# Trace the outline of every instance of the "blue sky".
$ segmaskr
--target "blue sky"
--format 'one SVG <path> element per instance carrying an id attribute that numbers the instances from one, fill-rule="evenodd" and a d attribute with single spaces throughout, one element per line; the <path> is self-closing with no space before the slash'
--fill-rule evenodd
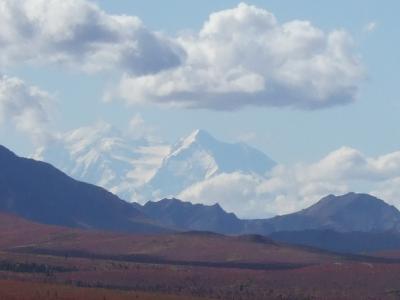
<path id="1" fill-rule="evenodd" d="M 146 106 L 127 106 L 121 102 L 103 103 L 102 99 L 104 91 L 119 79 L 119 74 L 113 71 L 96 74 L 86 74 L 76 70 L 54 65 L 15 64 L 3 68 L 3 73 L 20 78 L 43 89 L 56 96 L 58 104 L 58 112 L 52 125 L 58 130 L 67 130 L 93 123 L 97 120 L 103 120 L 124 128 L 134 113 L 140 113 L 147 123 L 158 128 L 160 135 L 169 141 L 173 141 L 195 128 L 204 128 L 222 140 L 234 141 L 243 138 L 253 145 L 263 150 L 276 160 L 285 163 L 315 160 L 344 145 L 356 148 L 369 155 L 377 155 L 399 150 L 399 116 L 398 76 L 395 75 L 400 66 L 398 54 L 400 46 L 398 38 L 400 31 L 395 13 L 400 5 L 395 1 L 388 1 L 383 5 L 377 1 L 337 1 L 333 2 L 301 1 L 248 1 L 248 3 L 267 10 L 275 15 L 279 22 L 287 22 L 295 19 L 308 20 L 315 26 L 326 31 L 342 28 L 351 34 L 355 42 L 355 52 L 360 56 L 368 76 L 360 83 L 359 94 L 356 101 L 350 104 L 309 111 L 300 109 L 264 107 L 248 107 L 234 111 L 222 111 Z M 210 13 L 238 6 L 238 1 L 176 1 L 96 1 L 100 7 L 108 13 L 134 15 L 139 17 L 147 28 L 174 36 L 185 30 L 197 32 L 207 19 Z M 11 134 L 3 127 L 1 131 L 1 140 L 19 153 L 28 154 L 32 151 L 32 147 L 23 134 Z M 365 31 L 365 26 L 372 22 L 376 22 L 376 28 L 370 32 Z"/>
<path id="2" fill-rule="evenodd" d="M 128 107 L 120 103 L 103 103 L 101 99 L 105 88 L 118 78 L 116 73 L 112 72 L 105 74 L 86 74 L 73 70 L 67 70 L 59 66 L 34 66 L 22 64 L 6 68 L 7 74 L 17 76 L 55 95 L 60 109 L 55 125 L 61 129 L 70 129 L 91 123 L 99 119 L 107 121 L 120 127 L 125 126 L 131 116 L 137 112 L 141 113 L 146 122 L 159 128 L 162 136 L 172 141 L 186 134 L 194 128 L 202 128 L 208 130 L 220 139 L 235 141 L 240 137 L 248 138 L 248 142 L 260 148 L 279 161 L 286 162 L 315 159 L 343 145 L 351 146 L 373 155 L 390 152 L 399 149 L 399 134 L 396 129 L 400 122 L 398 115 L 400 108 L 397 86 L 398 79 L 395 75 L 400 63 L 398 57 L 400 42 L 395 38 L 400 32 L 395 13 L 400 4 L 394 1 L 387 1 L 384 6 L 376 1 L 337 1 L 333 2 L 299 1 L 249 1 L 248 3 L 272 12 L 282 22 L 298 19 L 311 21 L 313 25 L 328 31 L 339 28 L 350 32 L 356 43 L 356 52 L 362 57 L 362 61 L 367 71 L 367 77 L 361 84 L 360 92 L 356 102 L 346 105 L 312 111 L 294 110 L 290 108 L 252 107 L 233 112 L 226 112 L 158 107 Z M 134 15 L 139 17 L 148 28 L 174 35 L 183 30 L 198 31 L 211 13 L 236 6 L 238 1 L 203 1 L 199 2 L 175 1 L 164 2 L 160 1 L 97 1 L 101 8 L 110 13 Z M 27 154 L 31 151 L 29 143 L 21 136 L 13 136 L 3 133 L 2 140 L 19 152 Z M 374 21 L 377 25 L 373 32 L 365 32 L 365 25 Z"/>

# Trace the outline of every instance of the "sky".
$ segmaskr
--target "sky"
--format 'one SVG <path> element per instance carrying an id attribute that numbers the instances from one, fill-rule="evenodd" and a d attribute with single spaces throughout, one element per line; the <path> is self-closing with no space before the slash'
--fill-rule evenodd
<path id="1" fill-rule="evenodd" d="M 243 141 L 262 150 L 280 164 L 312 163 L 343 147 L 355 149 L 367 157 L 377 158 L 400 150 L 400 108 L 397 71 L 400 67 L 400 29 L 397 13 L 400 8 L 399 1 L 313 1 L 309 0 L 289 1 L 185 1 L 181 0 L 161 1 L 94 1 L 74 0 L 69 2 L 36 0 L 22 1 L 0 0 L 0 117 L 0 142 L 22 155 L 30 156 L 38 146 L 51 142 L 53 134 L 89 125 L 101 120 L 123 129 L 127 127 L 133 116 L 139 116 L 166 141 L 173 142 L 197 128 L 205 129 L 222 141 Z"/>
<path id="2" fill-rule="evenodd" d="M 3 67 L 3 73 L 11 76 L 15 76 L 56 96 L 58 101 L 59 111 L 53 126 L 60 130 L 70 129 L 88 124 L 100 118 L 122 127 L 126 124 L 133 114 L 140 113 L 147 122 L 159 128 L 162 136 L 169 140 L 173 141 L 195 128 L 204 128 L 223 140 L 249 139 L 249 143 L 260 148 L 279 162 L 293 162 L 301 160 L 312 160 L 343 145 L 352 146 L 372 155 L 395 151 L 398 147 L 399 134 L 395 129 L 399 124 L 398 114 L 400 107 L 398 100 L 397 86 L 398 76 L 394 76 L 400 64 L 398 55 L 400 44 L 395 38 L 400 31 L 395 13 L 400 5 L 395 1 L 387 1 L 384 6 L 377 1 L 335 1 L 335 3 L 310 1 L 249 1 L 248 3 L 269 11 L 281 22 L 296 20 L 308 20 L 315 26 L 327 31 L 343 29 L 349 32 L 354 40 L 355 54 L 361 56 L 361 61 L 366 70 L 365 78 L 360 80 L 358 94 L 355 101 L 349 104 L 309 111 L 295 108 L 247 107 L 234 111 L 218 111 L 199 109 L 181 109 L 166 107 L 127 106 L 120 102 L 105 103 L 101 100 L 106 89 L 119 79 L 120 74 L 110 71 L 99 74 L 86 74 L 75 69 L 55 64 L 36 64 L 24 63 Z M 174 0 L 166 2 L 160 1 L 96 1 L 101 9 L 111 14 L 125 14 L 139 17 L 147 28 L 174 36 L 183 31 L 199 31 L 211 13 L 236 7 L 239 1 L 203 1 L 191 2 Z M 29 143 L 21 141 L 24 137 L 13 138 L 3 131 L 0 139 L 20 153 L 27 154 L 32 150 Z M 368 25 L 374 23 L 373 29 L 367 30 Z"/>

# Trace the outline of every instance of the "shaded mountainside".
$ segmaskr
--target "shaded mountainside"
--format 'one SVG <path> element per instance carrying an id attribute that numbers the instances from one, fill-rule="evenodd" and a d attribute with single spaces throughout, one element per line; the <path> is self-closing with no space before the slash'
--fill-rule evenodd
<path id="1" fill-rule="evenodd" d="M 400 231 L 400 212 L 394 207 L 377 198 L 367 194 L 350 193 L 340 196 L 330 195 L 321 199 L 320 201 L 306 209 L 298 212 L 261 221 L 264 233 L 280 231 L 297 231 L 317 229 L 317 230 L 328 229 L 340 232 L 351 232 L 355 231 L 366 232 L 375 232 L 396 231 Z"/>
<path id="2" fill-rule="evenodd" d="M 214 232 L 228 235 L 257 234 L 268 236 L 277 241 L 293 244 L 315 247 L 332 251 L 342 252 L 357 253 L 396 249 L 400 249 L 399 217 L 400 213 L 396 208 L 375 197 L 365 194 L 350 193 L 342 196 L 327 196 L 314 205 L 299 212 L 267 219 L 255 220 L 241 220 L 231 213 L 225 212 L 218 204 L 210 206 L 185 202 L 175 199 L 164 199 L 158 202 L 149 202 L 142 207 L 137 205 L 147 216 L 156 220 L 168 228 L 183 231 L 189 231 L 193 230 Z"/>
<path id="3" fill-rule="evenodd" d="M 136 206 L 149 217 L 159 221 L 165 226 L 179 230 L 196 230 L 211 231 L 226 234 L 244 234 L 251 233 L 267 235 L 274 232 L 287 231 L 322 230 L 331 230 L 339 232 L 375 232 L 400 231 L 400 212 L 394 207 L 375 197 L 365 194 L 350 193 L 342 196 L 329 195 L 310 207 L 301 211 L 268 219 L 250 220 L 241 220 L 232 213 L 227 213 L 217 204 L 210 206 L 185 202 L 175 199 L 166 199 L 156 202 L 149 202 L 142 207 Z"/>
<path id="4" fill-rule="evenodd" d="M 188 202 L 184 202 L 177 199 L 164 199 L 158 202 L 148 202 L 142 207 L 142 211 L 151 218 L 160 222 L 166 227 L 178 230 L 189 231 L 197 230 L 200 231 L 210 231 L 225 234 L 236 234 L 241 232 L 243 228 L 243 222 L 235 216 L 235 214 L 226 212 L 217 204 L 210 206 L 199 204 L 193 204 Z"/>
<path id="5" fill-rule="evenodd" d="M 80 182 L 69 177 L 49 164 L 29 159 L 19 157 L 4 147 L 0 146 L 0 211 L 12 213 L 28 219 L 47 224 L 53 224 L 72 227 L 89 228 L 130 232 L 154 232 L 163 231 L 160 227 L 156 226 L 137 209 L 104 189 L 93 185 Z"/>

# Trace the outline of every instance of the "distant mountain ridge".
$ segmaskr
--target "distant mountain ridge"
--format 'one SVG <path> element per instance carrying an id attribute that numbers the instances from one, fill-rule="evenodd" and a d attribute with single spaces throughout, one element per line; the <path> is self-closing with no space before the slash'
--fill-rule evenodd
<path id="1" fill-rule="evenodd" d="M 150 217 L 160 220 L 162 224 L 182 230 L 201 230 L 212 231 L 224 234 L 241 234 L 254 233 L 266 235 L 276 232 L 285 231 L 326 230 L 332 230 L 338 232 L 375 232 L 400 231 L 400 211 L 393 206 L 387 204 L 382 200 L 367 194 L 350 193 L 340 196 L 329 195 L 310 207 L 298 212 L 266 219 L 252 220 L 241 220 L 232 213 L 225 212 L 218 204 L 211 206 L 199 204 L 193 204 L 175 199 L 164 199 L 158 202 L 148 202 L 141 210 Z"/>
<path id="2" fill-rule="evenodd" d="M 225 212 L 218 204 L 210 206 L 185 202 L 175 199 L 164 199 L 158 202 L 149 202 L 143 207 L 139 205 L 139 209 L 149 217 L 157 220 L 167 228 L 184 231 L 209 231 L 222 234 L 235 235 L 257 234 L 267 236 L 276 241 L 292 244 L 314 247 L 331 251 L 349 253 L 358 253 L 400 249 L 400 212 L 394 207 L 377 198 L 367 194 L 348 193 L 340 196 L 329 195 L 310 207 L 295 213 L 266 219 L 254 220 L 240 220 L 235 214 Z"/>
<path id="3" fill-rule="evenodd" d="M 180 140 L 172 146 L 144 139 L 136 139 L 125 136 L 107 123 L 99 123 L 91 127 L 85 127 L 66 133 L 57 142 L 38 150 L 34 157 L 52 164 L 74 178 L 104 187 L 129 202 L 139 201 L 143 203 L 150 200 L 176 196 L 189 187 L 219 174 L 237 172 L 262 176 L 275 165 L 275 162 L 262 152 L 243 143 L 226 143 L 218 140 L 204 130 L 196 130 Z"/>
<path id="4" fill-rule="evenodd" d="M 297 231 L 315 229 L 327 229 L 339 232 L 349 232 L 354 231 L 369 232 L 400 231 L 400 213 L 398 209 L 373 196 L 366 194 L 349 193 L 344 195 L 338 196 L 330 195 L 323 198 L 318 202 L 310 207 L 298 212 L 281 216 L 277 216 L 266 221 L 263 226 L 267 232 L 282 231 Z"/>
<path id="5" fill-rule="evenodd" d="M 242 231 L 242 221 L 235 216 L 235 214 L 226 212 L 217 204 L 210 206 L 199 204 L 193 204 L 188 202 L 184 202 L 177 199 L 164 199 L 158 202 L 148 202 L 142 207 L 142 211 L 151 218 L 158 221 L 166 227 L 169 228 L 182 231 L 209 231 L 226 234 L 236 234 Z"/>

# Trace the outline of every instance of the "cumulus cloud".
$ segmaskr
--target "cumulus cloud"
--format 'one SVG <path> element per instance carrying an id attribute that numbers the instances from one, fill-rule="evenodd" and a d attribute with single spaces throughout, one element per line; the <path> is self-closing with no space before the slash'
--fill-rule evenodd
<path id="1" fill-rule="evenodd" d="M 4 65 L 20 61 L 53 62 L 76 66 L 87 71 L 96 71 L 114 68 L 121 68 L 129 73 L 140 74 L 146 74 L 170 68 L 179 65 L 184 54 L 178 45 L 170 39 L 159 33 L 153 32 L 147 29 L 138 17 L 132 16 L 108 14 L 91 2 L 83 0 L 0 0 L 0 46 L 2 50 L 0 55 L 1 63 Z"/>
<path id="2" fill-rule="evenodd" d="M 210 204 L 218 202 L 229 211 L 235 212 L 242 217 L 264 217 L 269 215 L 289 213 L 302 209 L 314 203 L 327 194 L 341 194 L 352 191 L 368 192 L 379 197 L 400 208 L 400 151 L 376 157 L 369 157 L 353 148 L 343 147 L 329 154 L 320 160 L 309 164 L 301 163 L 291 166 L 279 165 L 263 178 L 252 175 L 238 173 L 228 174 L 222 174 L 191 186 L 178 195 L 185 200 Z"/>
<path id="3" fill-rule="evenodd" d="M 117 69 L 123 72 L 119 85 L 106 98 L 123 98 L 129 103 L 153 103 L 188 108 L 202 108 L 220 110 L 233 110 L 248 106 L 281 106 L 302 109 L 316 109 L 349 103 L 355 100 L 360 82 L 364 75 L 363 67 L 356 54 L 351 36 L 342 29 L 325 32 L 307 21 L 294 20 L 284 23 L 279 23 L 273 14 L 265 10 L 242 3 L 236 7 L 211 14 L 198 33 L 187 33 L 172 37 L 150 30 L 135 16 L 108 14 L 89 0 L 0 0 L 0 48 L 0 67 L 21 62 L 44 63 L 59 63 L 92 72 Z"/>
<path id="4" fill-rule="evenodd" d="M 0 125 L 7 125 L 11 126 L 17 130 L 28 135 L 34 140 L 41 142 L 48 137 L 49 134 L 47 128 L 48 123 L 53 100 L 51 96 L 46 92 L 34 86 L 30 86 L 18 78 L 5 76 L 0 76 Z"/>
<path id="5" fill-rule="evenodd" d="M 324 31 L 314 26 L 308 21 L 295 20 L 280 24 L 273 14 L 263 9 L 241 3 L 235 8 L 211 14 L 200 31 L 195 34 L 182 34 L 176 40 L 186 52 L 187 58 L 180 66 L 154 74 L 139 75 L 124 74 L 115 95 L 133 104 L 153 103 L 186 108 L 202 108 L 220 110 L 233 110 L 248 106 L 282 106 L 301 109 L 316 109 L 349 103 L 355 100 L 360 82 L 364 75 L 364 69 L 355 51 L 351 36 L 343 30 Z"/>

